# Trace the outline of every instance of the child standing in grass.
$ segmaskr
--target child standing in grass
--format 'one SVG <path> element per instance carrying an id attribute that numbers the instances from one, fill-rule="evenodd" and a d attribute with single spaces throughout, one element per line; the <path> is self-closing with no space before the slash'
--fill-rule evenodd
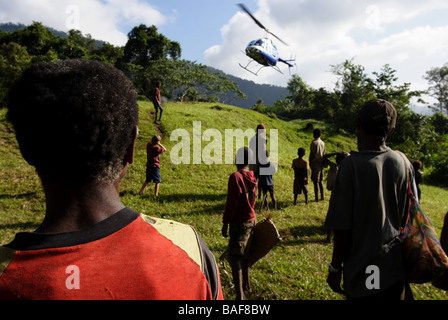
<path id="1" fill-rule="evenodd" d="M 253 171 L 249 170 L 249 160 L 250 150 L 246 147 L 238 149 L 236 156 L 236 161 L 237 171 L 230 175 L 228 182 L 228 190 L 225 210 L 223 216 L 223 226 L 221 231 L 223 236 L 227 237 L 229 232 L 228 252 L 236 294 L 236 300 L 244 300 L 244 291 L 250 290 L 249 273 L 249 261 L 248 256 L 253 230 L 255 225 L 256 215 L 254 210 L 256 189 L 257 182 L 255 177 Z"/>
<path id="2" fill-rule="evenodd" d="M 266 150 L 266 155 L 267 163 L 264 164 L 260 163 L 258 164 L 259 170 L 258 182 L 260 186 L 263 193 L 263 198 L 261 206 L 262 209 L 266 202 L 266 207 L 269 211 L 269 206 L 267 198 L 267 193 L 269 192 L 273 205 L 275 210 L 277 210 L 277 202 L 274 195 L 274 188 L 273 175 L 276 171 L 275 165 L 269 161 L 269 152 L 270 151 Z"/>
<path id="3" fill-rule="evenodd" d="M 305 148 L 302 147 L 298 149 L 297 155 L 298 153 L 298 158 L 294 159 L 292 163 L 292 167 L 294 171 L 294 185 L 293 189 L 294 195 L 294 205 L 296 205 L 297 201 L 298 194 L 304 193 L 305 199 L 305 203 L 308 204 L 308 173 L 310 169 L 309 162 L 303 158 L 305 154 Z"/>
<path id="4" fill-rule="evenodd" d="M 152 137 L 151 142 L 147 144 L 147 152 L 146 175 L 146 179 L 141 188 L 138 195 L 143 195 L 143 191 L 147 184 L 151 182 L 155 182 L 155 189 L 154 193 L 155 197 L 158 197 L 159 185 L 161 181 L 160 170 L 160 164 L 159 155 L 166 151 L 166 148 L 160 143 L 161 139 L 160 135 L 156 135 Z"/>

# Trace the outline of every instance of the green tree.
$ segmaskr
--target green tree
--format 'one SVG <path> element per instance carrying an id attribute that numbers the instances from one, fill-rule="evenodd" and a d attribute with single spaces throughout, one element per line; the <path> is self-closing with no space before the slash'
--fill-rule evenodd
<path id="1" fill-rule="evenodd" d="M 415 97 L 418 98 L 425 92 L 423 91 L 411 91 L 410 89 L 411 83 L 397 84 L 398 78 L 395 74 L 396 74 L 396 70 L 392 69 L 389 64 L 385 64 L 379 72 L 372 72 L 377 78 L 372 82 L 374 94 L 376 98 L 387 100 L 393 104 L 399 113 L 402 109 L 407 109 L 411 103 L 411 99 Z"/>
<path id="2" fill-rule="evenodd" d="M 441 112 L 436 112 L 438 113 L 433 114 L 430 118 L 431 125 L 433 125 L 436 132 L 437 133 L 441 135 L 448 134 L 448 116 Z"/>
<path id="3" fill-rule="evenodd" d="M 6 97 L 9 89 L 13 82 L 17 80 L 20 76 L 24 69 L 26 69 L 30 64 L 32 60 L 25 47 L 22 46 L 14 42 L 7 43 L 0 44 L 0 108 L 6 107 Z"/>
<path id="4" fill-rule="evenodd" d="M 95 40 L 92 39 L 90 35 L 83 36 L 80 30 L 69 30 L 68 37 L 66 38 L 58 38 L 57 49 L 59 56 L 62 60 L 69 59 L 73 59 L 78 58 L 87 59 L 93 50 L 95 50 Z"/>
<path id="5" fill-rule="evenodd" d="M 238 88 L 237 84 L 221 74 L 208 71 L 206 66 L 186 60 L 182 60 L 159 59 L 150 62 L 148 67 L 136 70 L 136 76 L 135 80 L 137 87 L 141 89 L 141 93 L 150 98 L 152 93 L 154 82 L 158 80 L 162 81 L 162 94 L 169 98 L 173 98 L 179 101 L 217 101 L 231 92 L 233 95 L 232 99 L 245 98 L 245 96 Z"/>
<path id="6" fill-rule="evenodd" d="M 24 28 L 25 29 L 18 30 L 12 33 L 6 33 L 2 38 L 1 42 L 4 43 L 14 42 L 26 48 L 28 54 L 38 57 L 41 56 L 45 56 L 49 50 L 53 48 L 58 39 L 57 37 L 53 35 L 50 31 L 39 22 L 33 22 L 33 24 Z"/>
<path id="7" fill-rule="evenodd" d="M 327 91 L 323 88 L 318 89 L 314 91 L 314 96 L 313 103 L 315 112 L 314 113 L 323 119 L 331 119 L 336 117 L 338 110 L 341 110 L 341 105 L 339 97 L 336 93 Z"/>
<path id="8" fill-rule="evenodd" d="M 341 108 L 335 111 L 335 115 L 332 121 L 338 127 L 349 130 L 351 132 L 355 132 L 356 128 L 356 118 L 359 108 L 368 100 L 375 98 L 372 88 L 372 81 L 365 72 L 365 68 L 361 65 L 355 65 L 352 59 L 337 65 L 332 65 L 332 71 L 338 78 L 335 88 L 335 92 L 339 97 L 340 104 L 337 106 Z"/>
<path id="9" fill-rule="evenodd" d="M 290 98 L 294 103 L 295 107 L 299 109 L 312 107 L 313 95 L 313 89 L 305 83 L 299 75 L 293 74 L 291 78 L 288 82 L 287 87 L 288 90 L 291 94 Z"/>
<path id="10" fill-rule="evenodd" d="M 90 59 L 97 60 L 116 66 L 123 57 L 124 53 L 124 47 L 115 46 L 111 44 L 107 43 L 103 43 L 100 47 L 96 47 L 92 51 L 90 55 Z"/>
<path id="11" fill-rule="evenodd" d="M 180 58 L 181 54 L 181 48 L 179 43 L 168 39 L 163 35 L 158 33 L 158 29 L 154 26 L 148 27 L 142 24 L 135 27 L 129 32 L 127 42 L 124 49 L 123 61 L 126 63 L 130 63 L 141 66 L 145 68 L 149 66 L 150 61 L 158 60 L 164 58 L 170 58 L 174 60 Z"/>
<path id="12" fill-rule="evenodd" d="M 444 66 L 440 67 L 432 68 L 431 70 L 427 71 L 424 77 L 430 84 L 429 91 L 430 95 L 438 100 L 437 106 L 439 112 L 446 112 L 448 115 L 448 62 Z"/>

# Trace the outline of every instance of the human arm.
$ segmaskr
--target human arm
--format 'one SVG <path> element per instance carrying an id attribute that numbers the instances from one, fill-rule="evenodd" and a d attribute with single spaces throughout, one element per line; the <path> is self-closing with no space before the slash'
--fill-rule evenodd
<path id="1" fill-rule="evenodd" d="M 228 223 L 223 223 L 223 225 L 221 231 L 222 236 L 226 238 L 228 237 Z"/>
<path id="2" fill-rule="evenodd" d="M 160 153 L 162 153 L 166 151 L 166 149 L 159 141 L 158 145 L 161 149 Z"/>
<path id="3" fill-rule="evenodd" d="M 341 286 L 343 268 L 343 264 L 344 258 L 348 252 L 350 243 L 350 231 L 346 230 L 334 230 L 334 245 L 332 258 L 331 262 L 331 266 L 328 274 L 327 281 L 330 287 L 334 292 L 343 294 L 344 292 Z"/>
<path id="4" fill-rule="evenodd" d="M 353 205 L 355 188 L 352 179 L 352 171 L 346 162 L 340 169 L 334 185 L 332 194 L 330 199 L 329 208 L 325 223 L 327 228 L 333 231 L 334 235 L 334 239 L 332 259 L 329 268 L 329 273 L 327 278 L 327 282 L 333 291 L 339 293 L 344 293 L 341 287 L 342 275 L 342 269 L 349 252 L 351 243 L 351 231 L 353 227 L 352 223 L 353 219 Z M 336 272 L 330 272 L 332 268 L 336 269 Z"/>
<path id="5" fill-rule="evenodd" d="M 223 224 L 221 232 L 224 237 L 227 237 L 228 224 L 233 218 L 235 214 L 237 207 L 238 207 L 240 190 L 236 180 L 235 175 L 230 175 L 228 183 L 228 189 L 226 202 L 225 209 L 222 220 Z"/>

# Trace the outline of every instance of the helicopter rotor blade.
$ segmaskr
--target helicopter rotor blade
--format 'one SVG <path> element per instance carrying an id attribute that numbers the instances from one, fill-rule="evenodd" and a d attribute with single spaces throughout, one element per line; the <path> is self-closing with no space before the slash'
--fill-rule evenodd
<path id="1" fill-rule="evenodd" d="M 269 31 L 263 26 L 252 14 L 246 7 L 244 4 L 240 3 L 241 4 L 238 4 L 242 10 L 244 10 L 254 21 L 259 27 L 267 31 Z"/>
<path id="2" fill-rule="evenodd" d="M 237 5 L 248 14 L 260 28 L 264 29 L 265 31 L 273 36 L 283 43 L 283 44 L 287 45 L 289 45 L 277 36 L 268 30 L 265 26 L 261 24 L 261 22 L 257 20 L 247 8 L 244 4 L 240 3 Z"/>
<path id="3" fill-rule="evenodd" d="M 274 34 L 268 31 L 267 32 L 269 33 L 285 45 L 288 46 L 289 46 L 287 43 Z"/>

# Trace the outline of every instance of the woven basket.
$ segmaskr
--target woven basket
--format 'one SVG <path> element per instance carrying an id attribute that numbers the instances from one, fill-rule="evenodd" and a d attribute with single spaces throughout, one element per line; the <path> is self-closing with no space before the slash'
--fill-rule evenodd
<path id="1" fill-rule="evenodd" d="M 249 251 L 249 260 L 250 266 L 254 265 L 258 261 L 266 255 L 277 243 L 281 241 L 281 238 L 275 225 L 271 219 L 268 217 L 257 223 L 253 231 L 252 240 Z"/>
<path id="2" fill-rule="evenodd" d="M 266 255 L 273 247 L 281 241 L 281 238 L 277 229 L 275 225 L 269 216 L 264 219 L 256 224 L 253 231 L 250 248 L 249 249 L 249 255 L 248 257 L 250 266 L 252 266 L 258 261 Z M 224 259 L 228 260 L 228 249 L 219 258 L 222 262 Z"/>

